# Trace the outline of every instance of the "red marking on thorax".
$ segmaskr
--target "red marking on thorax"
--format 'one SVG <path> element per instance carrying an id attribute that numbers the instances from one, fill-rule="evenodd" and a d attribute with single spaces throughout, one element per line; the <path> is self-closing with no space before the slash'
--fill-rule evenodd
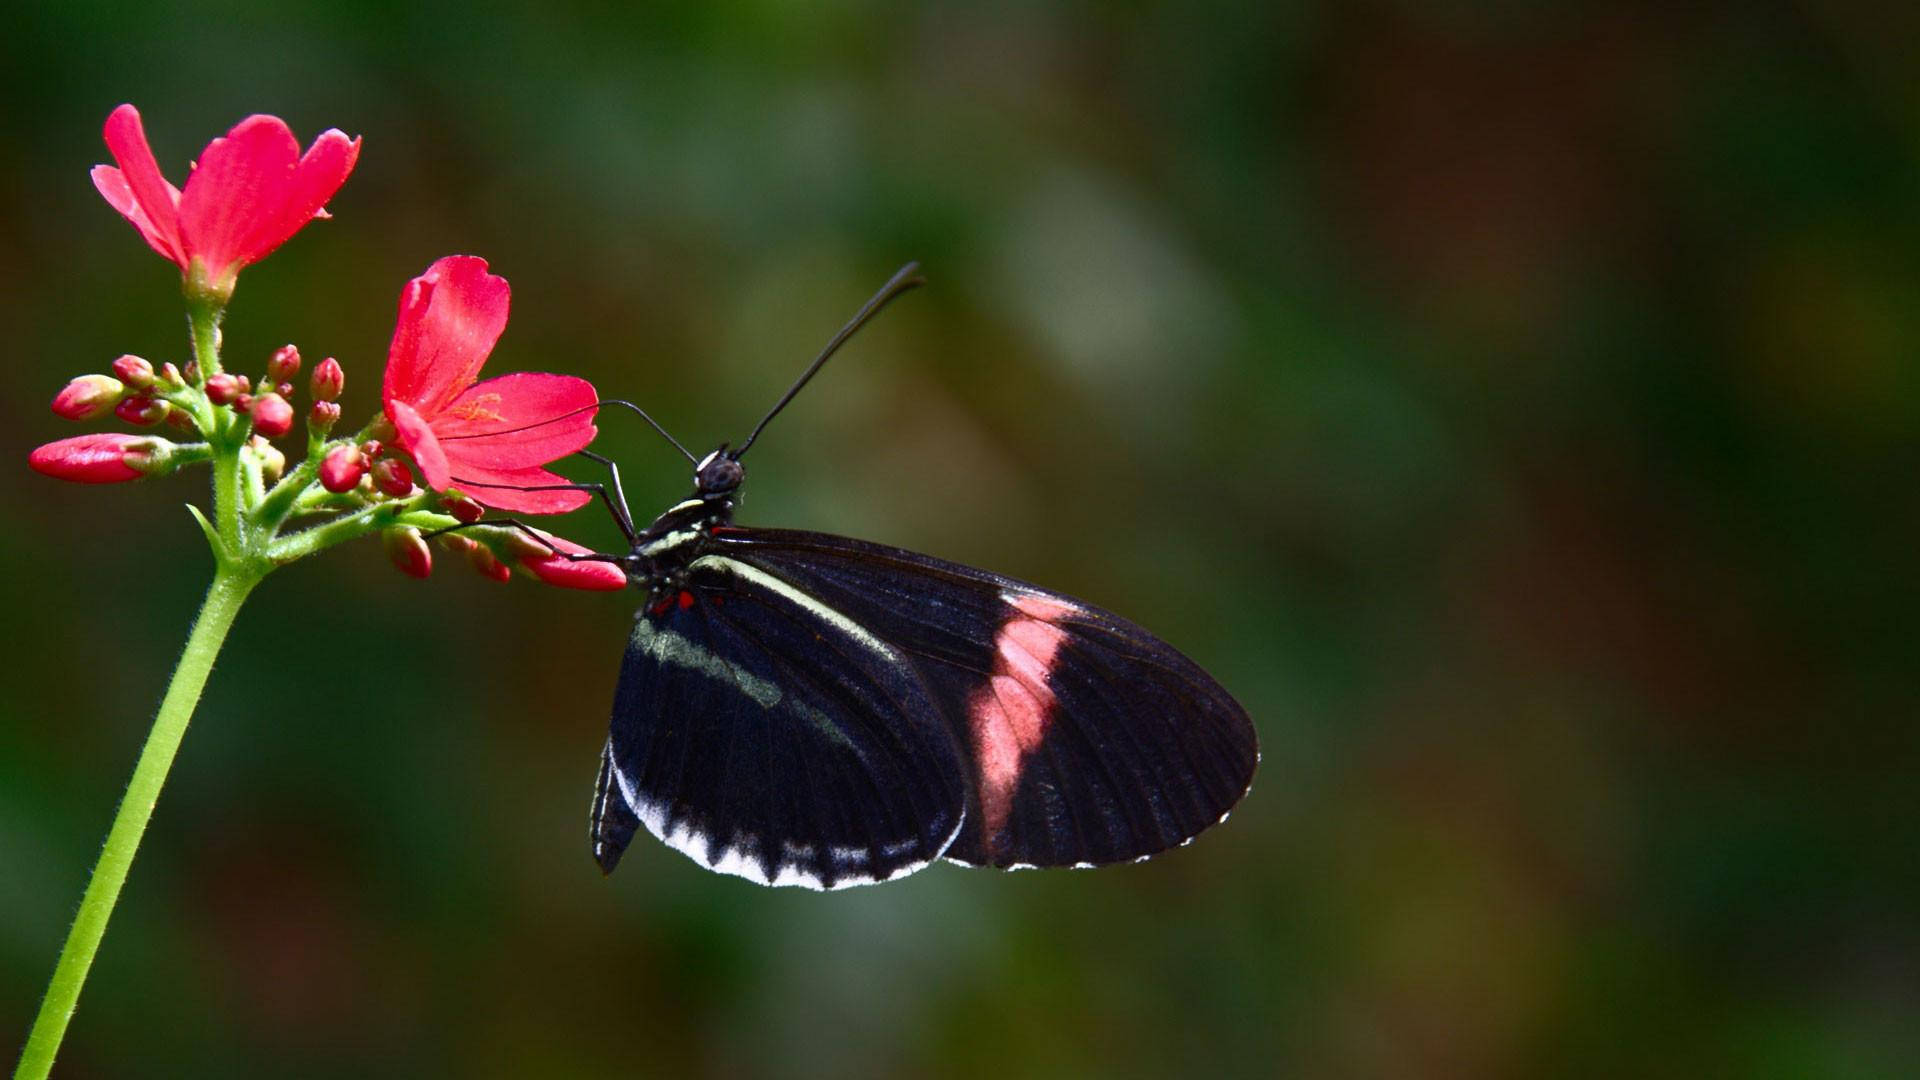
<path id="1" fill-rule="evenodd" d="M 983 817 L 983 837 L 989 848 L 1007 820 L 1026 756 L 1039 746 L 1058 701 L 1047 682 L 1068 633 L 1054 622 L 1076 611 L 1071 605 L 1045 597 L 1024 594 L 1010 601 L 1009 616 L 996 635 L 993 673 L 987 685 L 976 691 L 968 707 L 975 759 L 979 772 L 979 801 Z"/>
<path id="2" fill-rule="evenodd" d="M 678 605 L 681 610 L 685 610 L 694 605 L 694 596 L 690 591 L 682 590 L 678 596 Z"/>

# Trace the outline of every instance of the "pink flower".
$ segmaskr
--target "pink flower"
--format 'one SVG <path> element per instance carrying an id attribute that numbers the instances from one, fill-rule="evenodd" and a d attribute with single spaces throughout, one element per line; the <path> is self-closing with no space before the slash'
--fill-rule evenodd
<path id="1" fill-rule="evenodd" d="M 598 397 L 590 382 L 576 377 L 542 373 L 515 373 L 479 382 L 474 381 L 507 322 L 510 290 L 506 279 L 489 274 L 484 259 L 451 255 L 439 260 L 404 288 L 383 383 L 383 401 L 400 445 L 413 459 L 426 486 L 441 492 L 454 485 L 479 502 L 502 510 L 534 514 L 562 513 L 578 508 L 591 498 L 584 491 L 514 491 L 507 488 L 567 483 L 542 466 L 585 447 L 597 433 L 591 417 Z"/>
<path id="2" fill-rule="evenodd" d="M 230 295 L 238 270 L 267 255 L 313 219 L 327 216 L 324 207 L 353 169 L 361 143 L 332 128 L 321 135 L 303 156 L 288 126 L 279 117 L 252 115 L 206 147 L 181 190 L 164 179 L 145 137 L 138 110 L 124 103 L 109 115 L 102 135 L 118 166 L 97 165 L 90 174 L 101 195 L 135 227 L 154 250 L 178 265 L 191 282 L 223 298 Z"/>
<path id="3" fill-rule="evenodd" d="M 166 444 L 150 437 L 119 433 L 96 433 L 63 439 L 37 447 L 30 453 L 30 467 L 44 475 L 73 482 L 93 484 L 118 483 L 142 478 L 155 461 L 157 448 Z"/>

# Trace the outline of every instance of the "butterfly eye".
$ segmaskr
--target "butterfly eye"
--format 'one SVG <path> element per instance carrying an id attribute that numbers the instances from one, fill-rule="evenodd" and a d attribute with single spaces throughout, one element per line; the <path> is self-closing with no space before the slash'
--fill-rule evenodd
<path id="1" fill-rule="evenodd" d="M 701 495 L 711 495 L 728 493 L 739 487 L 744 477 L 744 468 L 739 462 L 723 454 L 717 453 L 709 458 L 696 473 L 696 484 Z"/>

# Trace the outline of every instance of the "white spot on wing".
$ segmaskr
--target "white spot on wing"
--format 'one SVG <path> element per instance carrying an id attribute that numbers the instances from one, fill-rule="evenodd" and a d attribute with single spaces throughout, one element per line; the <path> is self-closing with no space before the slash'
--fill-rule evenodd
<path id="1" fill-rule="evenodd" d="M 899 866 L 880 879 L 870 874 L 841 874 L 830 886 L 792 861 L 784 864 L 772 873 L 750 852 L 756 841 L 750 836 L 741 837 L 741 845 L 716 851 L 711 839 L 684 822 L 667 829 L 667 808 L 664 804 L 638 798 L 632 780 L 615 765 L 613 772 L 623 796 L 647 830 L 662 842 L 709 869 L 773 887 L 794 886 L 819 891 L 830 891 L 896 880 L 926 867 L 935 857 Z M 834 847 L 829 849 L 837 862 L 866 863 L 872 855 L 867 849 Z M 891 858 L 914 848 L 919 841 L 911 840 L 882 846 L 882 857 Z M 942 852 L 954 842 L 965 822 L 964 809 L 956 817 L 954 827 L 938 848 Z M 783 841 L 783 850 L 791 857 L 795 851 L 814 852 L 814 846 Z"/>

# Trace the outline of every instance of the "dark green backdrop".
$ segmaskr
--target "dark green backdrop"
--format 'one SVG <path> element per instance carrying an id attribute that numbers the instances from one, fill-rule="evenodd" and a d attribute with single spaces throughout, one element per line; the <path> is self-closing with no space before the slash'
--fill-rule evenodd
<path id="1" fill-rule="evenodd" d="M 348 422 L 371 413 L 399 286 L 443 253 L 484 254 L 516 289 L 495 369 L 567 370 L 646 404 L 689 443 L 737 439 L 837 323 L 901 261 L 922 259 L 931 280 L 843 353 L 759 448 L 742 521 L 846 531 L 1046 582 L 1143 621 L 1210 667 L 1255 715 L 1266 753 L 1253 793 L 1227 826 L 1149 866 L 1001 876 L 940 866 L 893 886 L 820 897 L 713 877 L 647 839 L 604 881 L 586 853 L 585 809 L 631 599 L 487 582 L 453 564 L 425 584 L 398 576 L 371 542 L 278 574 L 253 598 L 213 678 L 70 1033 L 63 1076 L 1896 1075 L 1920 1070 L 1920 872 L 1914 849 L 1920 260 L 1914 17 L 1884 24 L 1867 4 L 1521 5 L 1134 3 L 1051 7 L 924 2 L 716 5 L 693 15 L 578 5 L 41 5 L 0 14 L 0 302 L 11 469 L 2 469 L 6 703 L 0 711 L 0 1048 L 17 1047 L 210 567 L 182 501 L 205 499 L 198 480 L 85 490 L 29 474 L 27 449 L 73 431 L 45 410 L 59 384 L 126 351 L 177 361 L 186 350 L 175 276 L 90 189 L 106 112 L 136 102 L 168 172 L 249 111 L 365 136 L 360 166 L 322 222 L 242 278 L 225 339 L 244 371 L 285 340 L 346 363 Z M 686 469 L 635 424 L 608 417 L 602 435 L 643 511 L 681 494 Z M 614 530 L 586 511 L 564 531 L 606 545 Z"/>

